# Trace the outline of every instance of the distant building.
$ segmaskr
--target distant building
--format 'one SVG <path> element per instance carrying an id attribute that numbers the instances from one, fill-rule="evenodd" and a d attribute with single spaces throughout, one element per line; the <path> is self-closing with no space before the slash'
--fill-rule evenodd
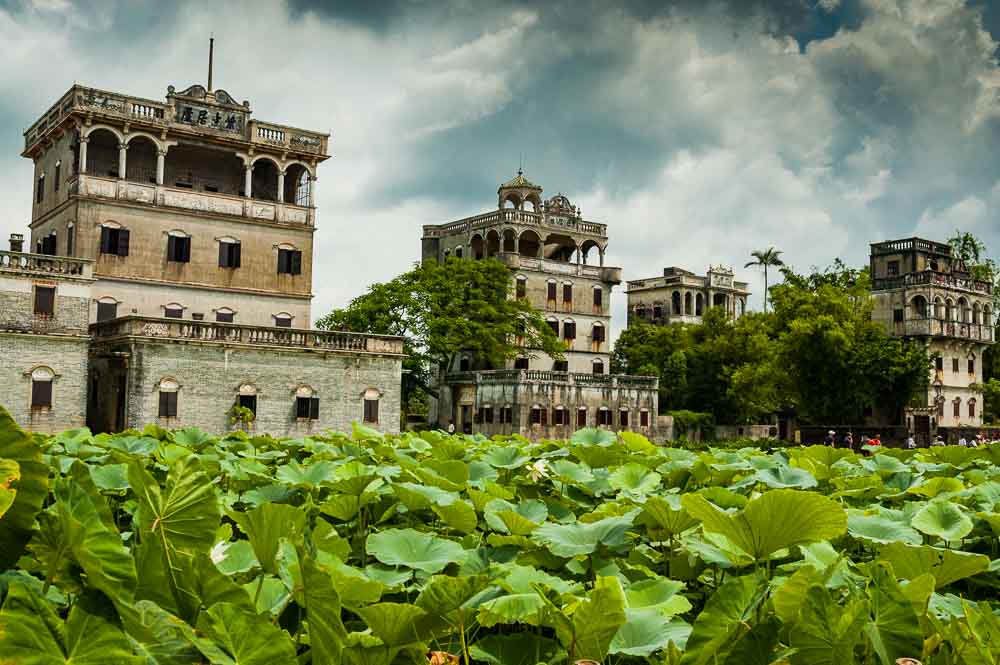
<path id="1" fill-rule="evenodd" d="M 747 299 L 750 294 L 747 283 L 735 281 L 732 269 L 722 266 L 710 266 L 705 276 L 699 276 L 692 272 L 676 267 L 665 268 L 662 276 L 627 281 L 628 325 L 639 321 L 656 324 L 683 323 L 701 323 L 706 310 L 713 307 L 722 308 L 730 318 L 736 319 L 745 313 Z"/>
<path id="2" fill-rule="evenodd" d="M 544 315 L 554 333 L 566 343 L 565 360 L 558 361 L 530 349 L 501 369 L 483 367 L 475 357 L 462 357 L 442 381 L 441 399 L 431 406 L 430 420 L 444 427 L 451 421 L 460 430 L 488 433 L 515 433 L 538 437 L 563 436 L 585 425 L 654 433 L 657 411 L 657 377 L 610 376 L 610 299 L 613 287 L 621 282 L 621 269 L 603 265 L 608 241 L 607 225 L 585 220 L 580 210 L 561 194 L 542 200 L 542 188 L 528 181 L 521 172 L 498 188 L 497 209 L 449 223 L 423 226 L 422 259 L 440 261 L 449 256 L 473 260 L 495 258 L 511 268 L 514 297 L 525 298 Z"/>
<path id="3" fill-rule="evenodd" d="M 196 426 L 219 432 L 231 426 L 227 413 L 236 404 L 253 412 L 252 432 L 295 437 L 332 428 L 346 431 L 355 419 L 387 431 L 399 430 L 402 339 L 311 329 L 313 237 L 316 231 L 315 187 L 317 166 L 327 158 L 328 134 L 252 119 L 250 105 L 208 85 L 169 89 L 164 102 L 74 85 L 26 131 L 23 155 L 35 163 L 30 251 L 15 237 L 10 252 L 0 252 L 0 400 L 24 427 L 50 431 L 87 423 L 96 431 L 113 431 L 155 423 L 168 427 Z"/>
<path id="4" fill-rule="evenodd" d="M 935 358 L 925 405 L 910 408 L 905 415 L 907 426 L 919 437 L 927 437 L 938 427 L 977 427 L 983 424 L 981 395 L 971 386 L 982 381 L 982 361 L 984 350 L 994 342 L 994 313 L 992 307 L 992 284 L 972 278 L 964 263 L 954 255 L 949 245 L 918 238 L 911 238 L 871 244 L 870 267 L 875 305 L 873 319 L 882 323 L 892 335 L 924 341 L 929 355 Z"/>

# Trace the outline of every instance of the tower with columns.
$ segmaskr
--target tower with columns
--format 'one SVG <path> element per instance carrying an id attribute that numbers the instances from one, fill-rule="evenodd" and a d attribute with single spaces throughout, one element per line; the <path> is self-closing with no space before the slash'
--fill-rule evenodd
<path id="1" fill-rule="evenodd" d="M 34 252 L 94 260 L 92 322 L 129 314 L 268 326 L 309 327 L 317 165 L 327 159 L 328 134 L 253 119 L 249 101 L 236 102 L 229 92 L 193 84 L 180 92 L 170 85 L 164 102 L 74 85 L 25 132 L 24 157 L 34 160 L 34 190 L 30 247 Z"/>

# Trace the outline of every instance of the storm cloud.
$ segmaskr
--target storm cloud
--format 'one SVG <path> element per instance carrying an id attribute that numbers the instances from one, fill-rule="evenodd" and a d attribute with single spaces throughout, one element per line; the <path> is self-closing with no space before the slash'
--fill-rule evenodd
<path id="1" fill-rule="evenodd" d="M 208 34 L 216 35 L 215 83 L 252 104 L 255 117 L 330 132 L 333 157 L 319 169 L 315 312 L 317 316 L 401 271 L 419 257 L 420 226 L 478 213 L 495 205 L 495 188 L 524 162 L 526 175 L 552 195 L 561 191 L 582 207 L 586 217 L 609 224 L 609 262 L 624 267 L 627 280 L 649 276 L 672 264 L 703 271 L 709 263 L 733 265 L 751 283 L 759 303 L 761 278 L 741 268 L 751 250 L 774 245 L 798 268 L 827 265 L 836 257 L 863 264 L 870 242 L 917 233 L 943 240 L 957 228 L 978 233 L 1000 256 L 1000 159 L 1000 72 L 997 61 L 1000 10 L 985 0 L 801 0 L 634 2 L 314 2 L 178 3 L 33 1 L 0 3 L 0 30 L 7 56 L 0 66 L 0 167 L 0 234 L 23 230 L 30 216 L 31 166 L 18 157 L 22 131 L 74 82 L 161 99 L 168 86 L 204 82 Z M 623 325 L 624 295 L 615 295 L 615 326 Z"/>

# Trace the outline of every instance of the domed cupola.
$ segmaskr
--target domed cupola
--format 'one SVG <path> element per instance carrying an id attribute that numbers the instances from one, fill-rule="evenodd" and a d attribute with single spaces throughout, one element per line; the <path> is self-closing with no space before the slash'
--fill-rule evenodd
<path id="1" fill-rule="evenodd" d="M 540 194 L 543 188 L 534 184 L 524 177 L 523 172 L 519 169 L 516 177 L 500 186 L 498 190 L 498 206 L 501 210 L 506 207 L 521 210 L 526 210 L 526 204 L 530 204 L 532 210 L 539 213 L 542 207 Z"/>

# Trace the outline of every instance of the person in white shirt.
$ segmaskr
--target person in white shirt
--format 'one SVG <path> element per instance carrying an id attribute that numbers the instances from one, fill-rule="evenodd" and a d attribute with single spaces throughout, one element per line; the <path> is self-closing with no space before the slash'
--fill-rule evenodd
<path id="1" fill-rule="evenodd" d="M 943 439 L 942 435 L 937 435 L 935 439 L 930 445 L 936 447 L 940 446 L 944 446 L 946 445 Z"/>
<path id="2" fill-rule="evenodd" d="M 958 441 L 958 445 L 962 447 L 967 447 L 968 443 L 964 435 L 961 435 Z"/>
<path id="3" fill-rule="evenodd" d="M 906 440 L 906 448 L 909 449 L 914 449 L 917 447 L 915 441 L 914 437 L 912 435 L 908 435 L 907 439 Z"/>

